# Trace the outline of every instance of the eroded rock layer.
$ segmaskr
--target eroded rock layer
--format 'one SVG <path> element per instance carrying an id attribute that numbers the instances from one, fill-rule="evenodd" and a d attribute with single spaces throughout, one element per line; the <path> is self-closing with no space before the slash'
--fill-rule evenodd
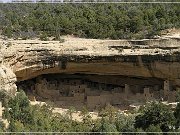
<path id="1" fill-rule="evenodd" d="M 136 82 L 139 78 L 147 80 L 141 82 L 142 88 L 136 93 L 142 93 L 140 95 L 153 90 L 158 88 L 158 92 L 164 93 L 162 97 L 168 99 L 167 93 L 175 91 L 179 89 L 180 85 L 180 38 L 178 37 L 174 38 L 172 37 L 156 39 L 138 40 L 106 40 L 84 39 L 77 38 L 71 37 L 62 37 L 66 40 L 62 44 L 58 41 L 50 41 L 28 40 L 5 40 L 1 39 L 1 51 L 3 55 L 3 64 L 14 72 L 16 76 L 18 82 L 29 80 L 40 76 L 46 74 L 79 74 L 88 76 L 91 81 L 94 82 L 102 83 L 99 78 L 103 77 L 112 82 L 102 82 L 108 84 L 117 85 L 125 89 L 126 85 L 132 85 L 131 82 Z M 122 77 L 124 78 L 128 77 L 130 81 L 123 83 L 119 80 L 123 80 Z M 157 80 L 161 82 L 158 87 L 154 84 L 152 80 Z M 152 85 L 152 90 L 150 90 L 151 88 L 146 85 L 147 82 Z M 96 77 L 89 76 L 93 74 Z M 166 83 L 168 85 L 165 89 Z M 113 80 L 109 78 L 115 78 Z M 88 99 L 85 96 L 84 99 Z M 170 93 L 172 95 L 176 95 L 171 93 Z"/>

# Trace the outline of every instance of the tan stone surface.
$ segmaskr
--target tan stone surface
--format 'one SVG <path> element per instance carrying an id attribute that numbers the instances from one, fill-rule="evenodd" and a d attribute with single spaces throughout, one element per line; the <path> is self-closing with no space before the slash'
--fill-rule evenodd
<path id="1" fill-rule="evenodd" d="M 173 85 L 179 85 L 180 69 L 179 70 L 180 65 L 179 62 L 174 62 L 156 61 L 148 64 L 151 67 L 147 67 L 141 60 L 144 55 L 155 55 L 159 54 L 166 55 L 170 54 L 172 55 L 180 50 L 180 38 L 177 33 L 175 36 L 171 34 L 171 38 L 167 36 L 157 39 L 129 40 L 109 40 L 87 39 L 77 38 L 69 36 L 61 37 L 66 40 L 62 44 L 58 41 L 50 41 L 28 40 L 14 40 L 10 39 L 6 40 L 0 39 L 1 51 L 1 59 L 3 59 L 3 63 L 4 67 L 1 66 L 1 76 L 5 77 L 6 78 L 10 78 L 10 82 L 14 81 L 15 77 L 10 70 L 12 70 L 16 75 L 18 81 L 25 80 L 35 77 L 42 74 L 55 73 L 80 73 L 89 74 L 91 73 L 96 74 L 119 75 L 131 76 L 146 77 L 153 77 L 171 80 L 173 81 Z M 86 62 L 85 58 L 83 62 L 73 62 L 74 56 L 81 56 L 83 57 L 88 56 L 92 57 L 97 56 L 133 56 L 138 58 L 137 63 L 127 62 L 116 62 L 106 61 L 90 62 Z M 66 69 L 62 69 L 57 66 L 57 63 L 55 63 L 55 67 L 49 68 L 44 69 L 42 62 L 43 58 L 54 56 L 62 56 L 67 55 L 73 56 L 71 62 L 67 62 Z M 3 71 L 6 66 L 7 71 L 6 77 L 4 75 L 4 71 Z M 123 47 L 127 47 L 123 49 Z M 9 79 L 5 79 L 6 81 Z"/>
<path id="2" fill-rule="evenodd" d="M 11 69 L 4 66 L 5 65 L 0 65 L 0 91 L 4 91 L 10 94 L 14 95 L 16 92 L 17 88 L 15 82 L 17 81 L 16 78 L 15 74 L 13 73 Z"/>

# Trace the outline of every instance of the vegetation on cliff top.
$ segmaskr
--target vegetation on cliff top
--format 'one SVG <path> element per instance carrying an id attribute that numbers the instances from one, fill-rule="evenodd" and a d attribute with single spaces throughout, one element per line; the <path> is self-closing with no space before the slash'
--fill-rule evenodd
<path id="1" fill-rule="evenodd" d="M 59 39 L 61 35 L 72 34 L 79 37 L 90 38 L 98 38 L 102 39 L 106 38 L 117 39 L 129 39 L 150 38 L 158 34 L 162 30 L 170 28 L 180 28 L 180 15 L 179 4 L 168 3 L 154 4 L 111 4 L 107 4 L 103 3 L 99 4 L 53 4 L 39 3 L 37 4 L 0 4 L 0 29 L 3 35 L 10 37 L 16 38 L 20 37 L 24 39 L 35 37 L 39 37 L 45 40 L 52 35 L 55 39 Z"/>

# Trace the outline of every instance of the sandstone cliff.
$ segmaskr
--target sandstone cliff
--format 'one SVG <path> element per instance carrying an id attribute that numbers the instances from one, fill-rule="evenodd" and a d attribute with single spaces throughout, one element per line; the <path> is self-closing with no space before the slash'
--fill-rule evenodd
<path id="1" fill-rule="evenodd" d="M 0 73 L 4 81 L 5 82 L 1 81 L 1 87 L 8 83 L 7 88 L 13 83 L 13 89 L 15 88 L 14 84 L 15 80 L 14 72 L 18 81 L 26 80 L 37 76 L 42 74 L 57 73 L 77 73 L 92 74 L 115 75 L 121 75 L 139 77 L 152 77 L 164 79 L 172 80 L 174 85 L 180 86 L 180 68 L 180 37 L 167 37 L 155 39 L 133 40 L 107 40 L 85 39 L 78 38 L 67 36 L 65 37 L 61 37 L 65 39 L 65 42 L 61 43 L 58 41 L 50 41 L 28 40 L 10 40 L 12 39 L 5 40 L 1 39 L 0 42 L 1 46 L 1 50 L 3 58 L 3 66 L 1 63 Z"/>
<path id="2" fill-rule="evenodd" d="M 16 81 L 16 76 L 12 71 L 11 69 L 4 66 L 5 65 L 0 64 L 0 90 L 9 93 L 7 94 L 12 94 L 13 96 L 16 92 L 17 88 L 16 84 L 15 84 L 17 80 Z"/>

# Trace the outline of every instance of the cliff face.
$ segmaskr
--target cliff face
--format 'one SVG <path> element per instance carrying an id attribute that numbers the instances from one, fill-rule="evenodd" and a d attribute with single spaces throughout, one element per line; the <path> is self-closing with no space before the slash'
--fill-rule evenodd
<path id="1" fill-rule="evenodd" d="M 13 95 L 16 93 L 17 88 L 16 84 L 15 84 L 17 80 L 16 81 L 16 76 L 12 71 L 11 69 L 4 66 L 5 65 L 0 65 L 0 90 L 1 90 Z"/>
<path id="2" fill-rule="evenodd" d="M 106 40 L 84 39 L 69 37 L 62 37 L 66 40 L 62 44 L 58 41 L 50 41 L 28 40 L 0 40 L 1 47 L 1 51 L 3 55 L 3 64 L 0 69 L 1 75 L 4 81 L 1 85 L 8 84 L 7 87 L 11 87 L 9 86 L 16 81 L 15 77 L 13 73 L 16 75 L 17 81 L 21 81 L 33 78 L 38 76 L 42 74 L 57 73 L 69 73 L 67 74 L 76 73 L 90 74 L 111 75 L 118 75 L 138 77 L 150 77 L 159 78 L 165 80 L 171 80 L 174 85 L 180 86 L 180 62 L 180 38 L 170 38 L 135 40 Z M 14 83 L 12 88 L 15 88 Z"/>

